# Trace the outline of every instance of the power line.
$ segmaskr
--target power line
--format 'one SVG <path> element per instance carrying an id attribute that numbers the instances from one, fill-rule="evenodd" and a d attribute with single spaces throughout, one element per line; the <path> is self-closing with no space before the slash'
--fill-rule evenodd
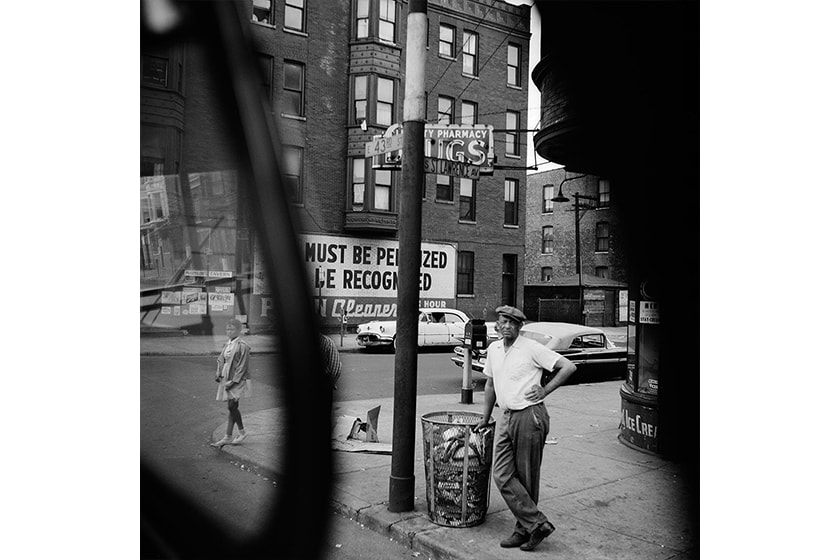
<path id="1" fill-rule="evenodd" d="M 453 59 L 449 63 L 446 67 L 443 72 L 435 83 L 429 91 L 427 95 L 431 94 L 446 74 L 453 63 L 457 61 L 458 55 L 462 53 L 463 49 L 463 45 L 464 41 L 462 40 L 459 48 L 455 54 Z M 494 6 L 497 0 L 493 0 L 492 4 L 489 6 L 481 20 L 476 25 L 472 30 L 473 32 L 478 29 L 489 14 Z M 462 34 L 463 37 L 463 31 Z"/>

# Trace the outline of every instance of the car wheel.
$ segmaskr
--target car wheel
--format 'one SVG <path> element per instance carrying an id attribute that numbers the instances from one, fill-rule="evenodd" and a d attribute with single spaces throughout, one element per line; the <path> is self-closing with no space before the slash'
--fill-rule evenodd
<path id="1" fill-rule="evenodd" d="M 396 343 L 396 338 L 394 338 L 392 342 L 392 348 L 391 348 L 394 353 L 396 353 L 397 344 Z"/>

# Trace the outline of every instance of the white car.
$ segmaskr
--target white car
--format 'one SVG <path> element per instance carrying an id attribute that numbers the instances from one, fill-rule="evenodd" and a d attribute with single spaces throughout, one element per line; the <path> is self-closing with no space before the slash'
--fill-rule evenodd
<path id="1" fill-rule="evenodd" d="M 437 308 L 420 308 L 419 313 L 418 336 L 418 347 L 440 346 L 451 347 L 463 344 L 464 332 L 466 323 L 472 319 L 465 313 L 457 309 Z M 359 325 L 357 332 L 357 344 L 364 347 L 379 347 L 383 346 L 396 348 L 396 319 L 387 321 L 373 321 Z M 495 322 L 487 323 L 488 339 L 493 340 L 499 336 L 495 331 Z"/>

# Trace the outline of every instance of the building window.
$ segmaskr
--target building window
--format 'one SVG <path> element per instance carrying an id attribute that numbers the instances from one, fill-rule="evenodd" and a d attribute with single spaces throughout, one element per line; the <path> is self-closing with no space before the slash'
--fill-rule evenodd
<path id="1" fill-rule="evenodd" d="M 599 179 L 598 184 L 598 207 L 601 208 L 610 207 L 610 184 L 609 180 L 603 179 Z"/>
<path id="2" fill-rule="evenodd" d="M 453 202 L 453 192 L 454 190 L 452 182 L 452 177 L 445 175 L 437 175 L 436 176 L 436 200 Z"/>
<path id="3" fill-rule="evenodd" d="M 157 221 L 164 220 L 169 216 L 169 212 L 166 189 L 166 181 L 164 177 L 160 175 L 141 177 L 140 202 L 140 217 L 141 225 Z"/>
<path id="4" fill-rule="evenodd" d="M 608 222 L 598 222 L 596 225 L 596 251 L 609 251 L 609 226 Z"/>
<path id="5" fill-rule="evenodd" d="M 474 252 L 468 251 L 458 251 L 458 258 L 457 281 L 457 291 L 458 295 L 474 295 Z"/>
<path id="6" fill-rule="evenodd" d="M 282 158 L 283 162 L 282 175 L 287 191 L 293 203 L 303 203 L 302 188 L 303 148 L 295 146 L 282 145 Z"/>
<path id="7" fill-rule="evenodd" d="M 366 170 L 366 158 L 353 158 L 352 163 L 352 211 L 360 211 L 364 210 L 365 200 Z"/>
<path id="8" fill-rule="evenodd" d="M 379 26 L 378 35 L 380 39 L 393 43 L 395 42 L 396 5 L 396 0 L 379 0 Z"/>
<path id="9" fill-rule="evenodd" d="M 541 254 L 553 254 L 553 226 L 544 226 L 542 229 L 542 233 Z"/>
<path id="10" fill-rule="evenodd" d="M 507 131 L 505 135 L 506 142 L 505 153 L 509 156 L 520 156 L 520 124 L 520 116 L 518 112 L 506 111 L 506 127 Z"/>
<path id="11" fill-rule="evenodd" d="M 395 89 L 395 84 L 394 80 L 381 77 L 378 77 L 377 82 L 376 118 L 378 124 L 385 125 L 390 125 L 393 123 L 394 115 L 395 97 L 394 93 Z"/>
<path id="12" fill-rule="evenodd" d="M 595 267 L 595 275 L 600 278 L 608 278 L 608 267 L 604 266 L 597 266 L 599 267 Z"/>
<path id="13" fill-rule="evenodd" d="M 554 188 L 553 184 L 548 184 L 543 186 L 543 204 L 542 213 L 553 213 L 553 208 L 554 204 L 552 200 L 553 196 Z"/>
<path id="14" fill-rule="evenodd" d="M 474 222 L 476 221 L 475 187 L 475 179 L 460 178 L 460 198 L 459 219 L 463 221 Z"/>
<path id="15" fill-rule="evenodd" d="M 164 87 L 168 87 L 169 62 L 167 58 L 157 56 L 145 55 L 141 55 L 141 80 L 144 85 L 151 85 Z"/>
<path id="16" fill-rule="evenodd" d="M 504 220 L 504 225 L 518 225 L 518 180 L 512 179 L 505 179 L 505 197 Z"/>
<path id="17" fill-rule="evenodd" d="M 274 57 L 264 54 L 258 54 L 258 63 L 263 87 L 266 97 L 269 102 L 269 107 L 272 107 L 273 75 L 273 69 Z"/>
<path id="18" fill-rule="evenodd" d="M 374 210 L 391 211 L 391 198 L 393 175 L 391 171 L 387 170 L 374 170 Z"/>
<path id="19" fill-rule="evenodd" d="M 444 96 L 438 96 L 438 124 L 448 124 L 452 123 L 454 99 Z"/>
<path id="20" fill-rule="evenodd" d="M 370 8 L 369 4 L 369 0 L 357 0 L 356 21 L 356 38 L 367 38 L 369 35 L 369 12 Z"/>
<path id="21" fill-rule="evenodd" d="M 501 301 L 502 305 L 516 305 L 517 285 L 517 268 L 518 256 L 515 254 L 503 254 L 502 281 L 502 294 Z"/>
<path id="22" fill-rule="evenodd" d="M 284 28 L 302 32 L 305 31 L 304 26 L 305 0 L 285 0 L 284 21 Z"/>
<path id="23" fill-rule="evenodd" d="M 374 75 L 354 75 L 352 83 L 352 101 L 353 105 L 352 112 L 353 124 L 359 124 L 370 118 L 369 115 L 375 115 L 375 124 L 389 126 L 394 123 L 396 86 L 394 80 Z M 371 99 L 371 86 L 375 96 L 375 106 L 368 106 Z"/>
<path id="24" fill-rule="evenodd" d="M 550 282 L 552 279 L 552 274 L 553 270 L 552 267 L 542 267 L 541 270 L 541 275 L 540 280 L 543 282 Z"/>
<path id="25" fill-rule="evenodd" d="M 463 73 L 470 76 L 477 76 L 478 46 L 478 34 L 467 31 L 463 31 L 463 66 L 462 64 Z"/>
<path id="26" fill-rule="evenodd" d="M 454 58 L 455 54 L 454 44 L 455 46 L 455 28 L 447 25 L 441 24 L 440 26 L 439 55 L 448 58 Z"/>
<path id="27" fill-rule="evenodd" d="M 283 93 L 281 103 L 281 113 L 285 115 L 296 116 L 304 116 L 304 65 L 290 60 L 284 60 Z"/>
<path id="28" fill-rule="evenodd" d="M 472 102 L 466 101 L 462 101 L 461 120 L 461 124 L 468 125 L 475 125 L 477 121 L 476 122 L 477 108 L 477 104 Z"/>
<path id="29" fill-rule="evenodd" d="M 508 44 L 507 61 L 507 84 L 516 87 L 521 87 L 521 50 L 520 46 L 512 44 Z"/>
<path id="30" fill-rule="evenodd" d="M 367 106 L 368 96 L 367 92 L 368 80 L 368 76 L 354 76 L 354 91 L 353 95 L 354 105 L 354 123 L 359 124 L 367 118 Z"/>
<path id="31" fill-rule="evenodd" d="M 273 0 L 253 0 L 252 21 L 270 25 L 274 24 L 273 17 Z"/>

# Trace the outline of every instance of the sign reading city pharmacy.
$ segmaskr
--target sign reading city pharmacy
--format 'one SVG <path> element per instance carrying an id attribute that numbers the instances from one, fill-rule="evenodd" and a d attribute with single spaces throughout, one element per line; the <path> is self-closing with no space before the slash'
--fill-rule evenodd
<path id="1" fill-rule="evenodd" d="M 489 125 L 438 125 L 426 124 L 424 131 L 424 172 L 459 177 L 477 178 L 479 174 L 492 174 L 494 156 L 493 127 Z M 402 125 L 396 124 L 388 128 L 384 134 L 374 136 L 372 141 L 366 144 L 366 157 L 374 157 L 373 169 L 400 169 L 403 142 Z"/>

